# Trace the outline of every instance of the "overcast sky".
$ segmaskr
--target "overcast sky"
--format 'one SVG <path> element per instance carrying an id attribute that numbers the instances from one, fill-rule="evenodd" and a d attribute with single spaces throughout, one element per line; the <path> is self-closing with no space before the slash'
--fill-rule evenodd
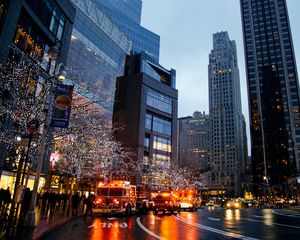
<path id="1" fill-rule="evenodd" d="M 208 73 L 207 69 L 208 63 L 208 56 L 212 48 L 212 34 L 221 31 L 227 31 L 231 40 L 235 40 L 237 45 L 238 58 L 240 73 L 242 104 L 242 109 L 246 119 L 248 129 L 249 127 L 249 121 L 245 67 L 243 43 L 239 0 L 142 0 L 143 4 L 142 9 L 142 26 L 160 35 L 160 64 L 167 69 L 174 68 L 176 71 L 176 87 L 179 93 L 178 116 L 180 117 L 192 115 L 195 110 L 208 112 Z M 298 69 L 300 69 L 300 0 L 286 0 L 288 7 L 294 45 Z"/>

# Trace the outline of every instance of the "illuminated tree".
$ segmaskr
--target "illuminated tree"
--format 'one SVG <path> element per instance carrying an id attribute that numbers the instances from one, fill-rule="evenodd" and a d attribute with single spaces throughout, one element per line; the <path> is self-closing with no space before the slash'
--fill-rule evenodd
<path id="1" fill-rule="evenodd" d="M 23 137 L 28 137 L 28 124 L 32 123 L 33 118 L 40 124 L 43 124 L 45 120 L 45 101 L 51 89 L 51 85 L 50 81 L 46 81 L 47 78 L 41 64 L 35 62 L 27 57 L 21 52 L 14 48 L 11 48 L 10 58 L 4 63 L 0 63 L 0 139 L 1 151 L 6 150 L 6 154 L 13 160 L 17 148 L 20 147 L 20 142 L 16 141 Z M 36 135 L 36 144 L 30 148 L 29 158 L 35 155 L 39 143 L 38 139 L 39 135 Z"/>
<path id="2" fill-rule="evenodd" d="M 173 190 L 184 189 L 194 187 L 198 190 L 202 184 L 196 176 L 194 176 L 192 169 L 188 167 L 179 166 L 179 165 L 175 163 L 170 164 L 158 164 L 146 165 L 140 164 L 138 169 L 141 176 L 146 176 L 148 180 L 148 184 L 150 189 L 155 190 L 171 189 Z"/>
<path id="3" fill-rule="evenodd" d="M 91 178 L 96 179 L 103 178 L 107 181 L 113 178 L 124 179 L 128 178 L 132 169 L 134 169 L 134 163 L 131 157 L 131 153 L 122 147 L 121 144 L 114 139 L 112 126 L 108 122 L 103 120 L 103 109 L 98 105 L 89 100 L 83 98 L 82 96 L 76 95 L 73 101 L 69 127 L 65 129 L 56 129 L 54 133 L 54 138 L 56 147 L 53 152 L 59 152 L 60 157 L 56 159 L 56 163 L 54 167 L 59 173 L 73 176 L 79 180 L 86 178 Z"/>

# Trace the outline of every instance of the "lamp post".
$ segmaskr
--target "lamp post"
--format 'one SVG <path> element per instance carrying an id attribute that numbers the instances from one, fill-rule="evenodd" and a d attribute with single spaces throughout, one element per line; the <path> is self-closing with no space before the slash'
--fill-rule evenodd
<path id="1" fill-rule="evenodd" d="M 50 73 L 50 75 L 51 87 L 49 99 L 50 97 L 49 105 L 45 107 L 49 109 L 45 109 L 45 121 L 42 134 L 41 136 L 40 145 L 38 152 L 37 166 L 36 171 L 34 185 L 31 199 L 30 204 L 30 208 L 28 212 L 26 225 L 31 227 L 35 226 L 36 222 L 35 219 L 35 209 L 38 191 L 38 189 L 40 177 L 43 161 L 45 151 L 46 141 L 48 133 L 50 121 L 50 111 L 49 111 L 52 106 L 53 98 L 53 86 L 54 84 L 58 79 L 59 72 L 62 65 L 63 64 L 59 64 L 59 65 L 55 67 L 53 74 Z M 57 46 L 53 46 L 55 47 L 50 48 L 48 54 L 48 56 L 50 60 L 50 66 L 53 60 L 55 64 L 56 66 L 56 59 L 58 55 L 59 51 Z"/>

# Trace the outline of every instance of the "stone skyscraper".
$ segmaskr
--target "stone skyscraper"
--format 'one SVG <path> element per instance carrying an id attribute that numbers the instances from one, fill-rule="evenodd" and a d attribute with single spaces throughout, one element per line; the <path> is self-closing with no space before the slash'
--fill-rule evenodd
<path id="1" fill-rule="evenodd" d="M 287 179 L 298 171 L 299 173 L 300 159 L 300 125 L 299 102 L 299 87 L 293 45 L 289 23 L 287 7 L 285 0 L 271 0 L 267 1 L 259 0 L 240 0 L 244 40 L 244 45 L 246 64 L 250 117 L 250 124 L 252 148 L 251 150 L 253 169 L 253 179 L 255 184 L 285 185 Z"/>
<path id="2" fill-rule="evenodd" d="M 235 41 L 230 40 L 227 32 L 219 32 L 213 35 L 213 49 L 209 56 L 209 64 L 208 68 L 209 78 L 209 110 L 211 129 L 211 158 L 210 160 L 211 174 L 209 186 L 216 189 L 224 189 L 229 195 L 241 193 L 241 177 L 244 166 L 245 158 L 243 141 L 244 137 L 243 126 L 243 117 L 241 107 L 240 84 L 239 73 Z"/>

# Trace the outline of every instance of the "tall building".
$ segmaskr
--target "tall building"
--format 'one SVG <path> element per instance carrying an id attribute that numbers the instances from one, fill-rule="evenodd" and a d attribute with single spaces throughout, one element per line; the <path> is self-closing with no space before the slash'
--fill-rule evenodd
<path id="1" fill-rule="evenodd" d="M 172 162 L 177 162 L 177 106 L 178 92 L 175 88 L 175 78 L 176 73 L 174 69 L 167 70 L 160 65 L 145 53 L 129 55 L 127 59 L 124 76 L 117 78 L 113 122 L 117 129 L 117 138 L 122 142 L 123 146 L 130 148 L 134 154 L 133 157 L 138 164 L 140 171 L 140 175 L 137 171 L 137 175 L 136 183 L 154 186 L 160 186 L 166 183 L 167 179 L 160 175 L 153 174 L 149 177 L 152 168 L 168 168 Z"/>
<path id="2" fill-rule="evenodd" d="M 119 25 L 121 29 L 125 31 L 133 42 L 133 50 L 138 53 L 143 52 L 147 53 L 153 59 L 157 62 L 159 61 L 160 36 L 156 34 L 141 26 L 141 25 L 142 0 L 132 0 L 128 1 L 120 0 L 96 0 L 104 9 L 111 18 Z"/>
<path id="3" fill-rule="evenodd" d="M 285 0 L 271 0 L 267 1 L 259 0 L 241 0 L 240 2 L 242 19 L 247 78 L 248 94 L 250 118 L 251 143 L 252 147 L 251 151 L 253 170 L 253 179 L 255 184 L 286 185 L 287 179 L 294 174 L 300 169 L 300 131 L 299 86 L 291 32 L 289 22 L 287 6 Z"/>
<path id="4" fill-rule="evenodd" d="M 210 141 L 209 134 L 209 115 L 201 112 L 195 111 L 192 117 L 184 117 L 178 119 L 179 131 L 179 143 L 178 147 L 179 151 L 178 160 L 179 164 L 185 166 L 189 166 L 197 173 L 201 173 L 207 171 L 208 167 L 209 159 L 209 145 Z"/>
<path id="5" fill-rule="evenodd" d="M 103 119 L 112 120 L 113 104 L 114 100 L 116 77 L 122 75 L 124 71 L 126 55 L 129 54 L 132 48 L 132 42 L 124 31 L 109 17 L 95 0 L 72 0 L 73 4 L 76 8 L 76 12 L 70 47 L 67 62 L 68 65 L 71 70 L 68 73 L 75 84 L 75 91 L 87 98 L 98 104 L 102 111 Z"/>
<path id="6" fill-rule="evenodd" d="M 245 159 L 244 160 L 243 129 L 243 118 L 241 106 L 240 83 L 235 40 L 230 40 L 227 32 L 219 32 L 213 35 L 213 49 L 209 56 L 209 64 L 208 68 L 209 78 L 209 111 L 211 126 L 211 156 L 210 163 L 211 169 L 210 188 L 225 189 L 228 194 L 238 194 L 241 190 L 241 177 Z"/>
<path id="7" fill-rule="evenodd" d="M 190 116 L 185 116 L 187 117 L 182 117 L 178 119 L 178 164 L 181 166 L 185 166 L 187 165 L 187 161 L 188 143 L 188 133 L 187 135 L 189 125 L 188 124 L 190 119 L 192 119 L 192 117 Z"/>

